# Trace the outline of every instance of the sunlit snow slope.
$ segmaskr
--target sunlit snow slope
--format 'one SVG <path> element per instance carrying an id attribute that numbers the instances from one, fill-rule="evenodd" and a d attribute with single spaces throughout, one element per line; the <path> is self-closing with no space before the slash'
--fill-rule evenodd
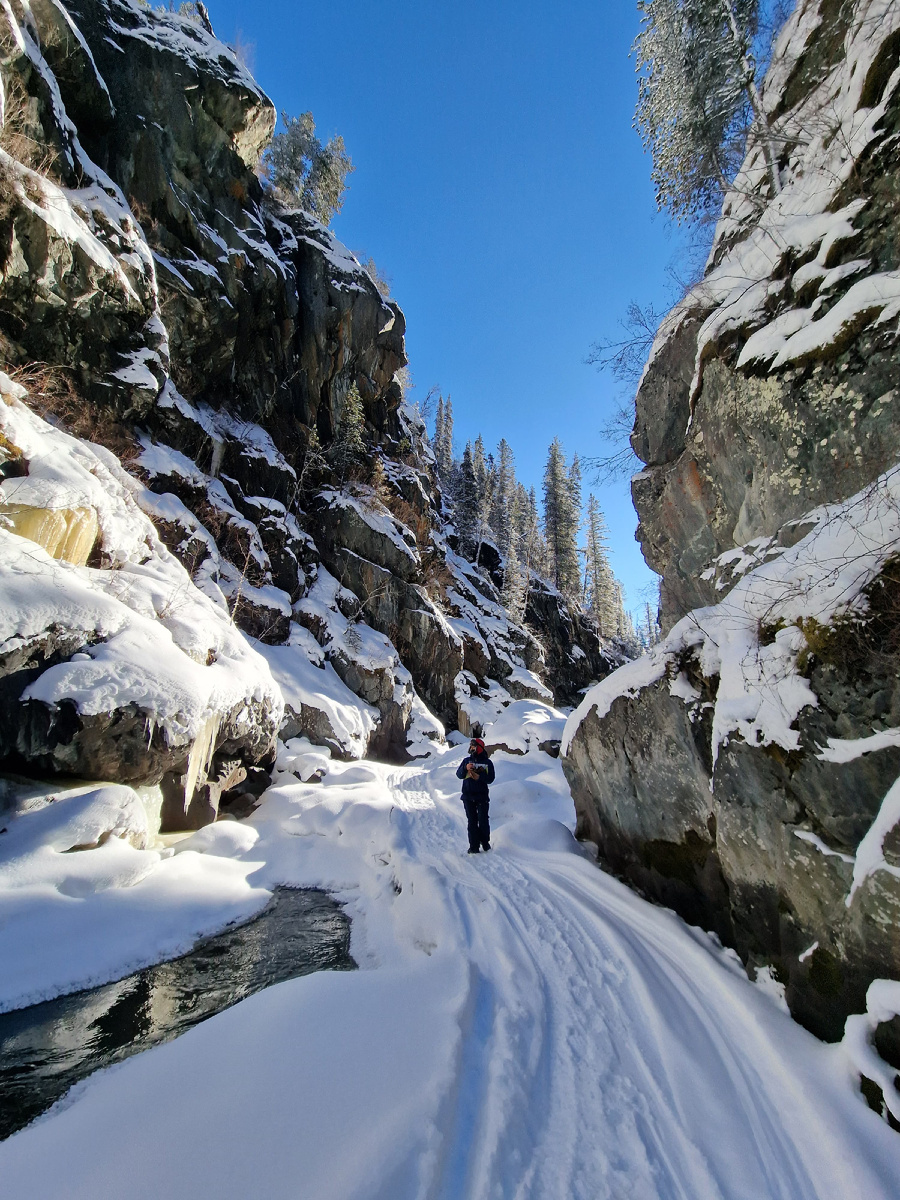
<path id="1" fill-rule="evenodd" d="M 587 859 L 571 836 L 572 805 L 558 764 L 537 750 L 519 758 L 498 753 L 493 805 L 494 851 L 468 858 L 454 771 L 462 752 L 450 750 L 408 767 L 332 764 L 323 784 L 284 781 L 270 792 L 250 824 L 259 836 L 234 837 L 234 824 L 221 821 L 183 845 L 258 865 L 247 880 L 256 886 L 323 884 L 347 902 L 360 972 L 321 974 L 279 985 L 236 1006 L 179 1039 L 88 1080 L 54 1114 L 0 1146 L 4 1200 L 186 1197 L 423 1200 L 713 1200 L 885 1200 L 898 1194 L 900 1138 L 864 1106 L 842 1047 L 826 1047 L 801 1030 L 710 938 L 640 900 Z"/>

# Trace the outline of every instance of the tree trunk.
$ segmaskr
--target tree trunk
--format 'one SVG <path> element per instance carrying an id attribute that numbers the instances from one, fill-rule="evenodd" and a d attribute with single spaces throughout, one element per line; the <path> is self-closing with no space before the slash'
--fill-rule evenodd
<path id="1" fill-rule="evenodd" d="M 755 80 L 755 72 L 753 60 L 749 53 L 746 41 L 738 26 L 730 0 L 722 0 L 722 7 L 726 15 L 735 44 L 740 54 L 744 78 L 743 85 L 753 111 L 767 165 L 771 185 L 775 196 L 781 192 L 780 176 L 771 136 L 769 124 Z"/>

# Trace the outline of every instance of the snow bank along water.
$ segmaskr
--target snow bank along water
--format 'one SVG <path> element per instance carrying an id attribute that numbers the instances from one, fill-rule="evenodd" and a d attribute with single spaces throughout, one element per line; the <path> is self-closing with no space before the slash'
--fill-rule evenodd
<path id="1" fill-rule="evenodd" d="M 254 993 L 282 981 L 323 969 L 353 969 L 349 952 L 349 925 L 338 906 L 321 891 L 281 889 L 259 917 L 199 943 L 190 953 L 101 987 L 0 1015 L 0 1140 L 24 1127 L 61 1098 L 73 1085 L 95 1071 L 172 1038 Z"/>

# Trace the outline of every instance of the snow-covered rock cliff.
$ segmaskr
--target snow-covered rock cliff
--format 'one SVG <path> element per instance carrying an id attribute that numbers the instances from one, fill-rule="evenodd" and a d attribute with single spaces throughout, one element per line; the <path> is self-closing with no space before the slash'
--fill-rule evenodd
<path id="1" fill-rule="evenodd" d="M 801 0 L 777 43 L 764 94 L 780 153 L 782 192 L 770 197 L 762 152 L 752 148 L 722 212 L 705 277 L 663 321 L 638 393 L 633 445 L 647 465 L 632 484 L 645 557 L 663 576 L 663 618 L 669 634 L 650 656 L 622 668 L 592 690 L 568 722 L 563 749 L 583 835 L 599 843 L 604 856 L 634 884 L 736 947 L 751 969 L 774 972 L 795 1015 L 821 1036 L 839 1037 L 848 1012 L 864 1012 L 866 987 L 877 977 L 900 978 L 896 784 L 900 766 L 900 636 L 897 364 L 900 305 L 897 130 L 900 126 L 900 9 L 880 0 L 841 5 Z"/>

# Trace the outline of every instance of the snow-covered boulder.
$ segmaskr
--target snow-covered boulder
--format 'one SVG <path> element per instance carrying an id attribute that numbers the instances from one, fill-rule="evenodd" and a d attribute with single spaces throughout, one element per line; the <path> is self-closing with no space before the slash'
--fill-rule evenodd
<path id="1" fill-rule="evenodd" d="M 482 735 L 489 753 L 499 749 L 515 754 L 525 754 L 531 749 L 541 749 L 557 757 L 566 719 L 565 714 L 545 703 L 532 699 L 526 700 L 516 700 L 506 706 L 494 720 L 484 726 Z"/>

